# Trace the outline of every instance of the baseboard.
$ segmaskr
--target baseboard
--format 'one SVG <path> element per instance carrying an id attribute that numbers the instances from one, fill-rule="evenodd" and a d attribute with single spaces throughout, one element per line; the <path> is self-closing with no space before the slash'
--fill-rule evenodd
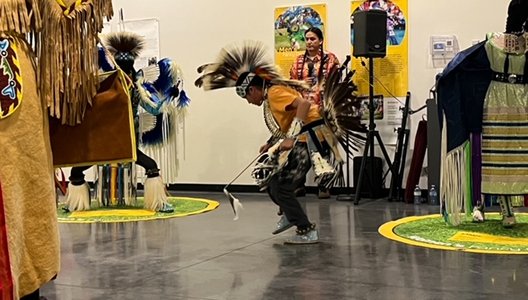
<path id="1" fill-rule="evenodd" d="M 225 186 L 220 184 L 170 184 L 167 188 L 171 191 L 191 191 L 214 192 L 222 192 Z M 229 185 L 229 192 L 248 193 L 258 193 L 260 192 L 257 185 Z M 331 195 L 337 195 L 349 193 L 354 195 L 355 191 L 353 188 L 348 189 L 343 187 L 338 187 L 330 189 Z M 319 190 L 317 186 L 306 186 L 306 192 L 309 194 L 317 194 Z M 381 194 L 385 196 L 388 195 L 389 191 L 388 189 L 383 189 Z M 142 185 L 138 183 L 138 189 L 142 189 Z"/>
<path id="2" fill-rule="evenodd" d="M 167 188 L 171 191 L 186 191 L 207 192 L 222 192 L 226 185 L 222 184 L 185 184 L 170 184 Z M 260 192 L 257 185 L 230 185 L 228 189 L 230 192 L 247 193 L 256 193 Z M 138 186 L 139 189 L 139 183 Z"/>
<path id="3" fill-rule="evenodd" d="M 223 192 L 225 185 L 221 184 L 194 184 L 183 183 L 179 184 L 171 184 L 166 188 L 170 191 L 180 191 L 203 192 Z M 229 192 L 246 193 L 258 193 L 260 192 L 257 185 L 229 185 Z M 355 188 L 335 187 L 330 190 L 332 195 L 341 195 L 346 194 L 355 195 Z M 317 186 L 306 186 L 306 192 L 309 194 L 317 194 L 319 190 Z M 385 197 L 389 194 L 389 189 L 383 188 L 380 198 Z M 138 190 L 142 190 L 144 186 L 140 183 L 138 183 Z M 90 187 L 94 188 L 93 182 L 89 182 Z M 362 194 L 367 195 L 363 191 Z"/>

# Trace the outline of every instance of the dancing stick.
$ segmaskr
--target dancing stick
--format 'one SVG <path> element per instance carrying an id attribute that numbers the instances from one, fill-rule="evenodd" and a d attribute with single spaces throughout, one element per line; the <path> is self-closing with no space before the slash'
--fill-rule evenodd
<path id="1" fill-rule="evenodd" d="M 233 220 L 238 220 L 239 216 L 239 212 L 243 207 L 238 198 L 235 197 L 226 189 L 235 181 L 249 168 L 253 165 L 262 154 L 260 154 L 250 162 L 235 178 L 224 187 L 223 191 L 224 193 L 228 198 L 232 207 L 235 216 Z"/>

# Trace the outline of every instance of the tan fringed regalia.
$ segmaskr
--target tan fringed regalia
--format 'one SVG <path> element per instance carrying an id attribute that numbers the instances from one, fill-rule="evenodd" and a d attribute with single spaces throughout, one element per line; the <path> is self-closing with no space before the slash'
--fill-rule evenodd
<path id="1" fill-rule="evenodd" d="M 103 17 L 110 17 L 112 13 L 111 0 L 66 1 L 58 0 L 0 0 L 0 7 L 0 299 L 16 299 L 34 292 L 59 273 L 59 242 L 52 163 L 48 127 L 48 106 L 52 116 L 60 116 L 64 123 L 79 122 L 85 109 L 96 90 L 96 42 L 97 32 L 101 30 Z"/>
<path id="2" fill-rule="evenodd" d="M 50 108 L 50 115 L 61 119 L 63 124 L 75 125 L 81 122 L 87 107 L 91 102 L 92 97 L 96 94 L 96 87 L 98 83 L 97 72 L 98 68 L 97 35 L 102 29 L 104 17 L 112 17 L 112 0 L 43 0 L 41 6 L 41 13 L 45 20 L 41 35 L 41 43 L 38 48 L 39 56 L 40 86 L 43 98 Z"/>

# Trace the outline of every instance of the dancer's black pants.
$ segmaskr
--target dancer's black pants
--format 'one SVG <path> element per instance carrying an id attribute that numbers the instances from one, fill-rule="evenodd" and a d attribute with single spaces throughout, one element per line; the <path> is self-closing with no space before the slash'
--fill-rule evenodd
<path id="1" fill-rule="evenodd" d="M 307 147 L 305 143 L 298 142 L 291 151 L 288 158 L 288 162 L 279 173 L 272 177 L 268 185 L 268 193 L 273 202 L 278 205 L 290 223 L 296 225 L 298 229 L 302 230 L 310 227 L 311 223 L 295 196 L 294 190 L 298 185 L 298 181 L 305 177 L 311 166 Z"/>
<path id="2" fill-rule="evenodd" d="M 150 178 L 154 177 L 159 176 L 159 171 L 156 162 L 151 158 L 142 152 L 141 150 L 137 149 L 137 159 L 136 164 L 137 164 L 144 168 L 147 173 L 147 177 Z M 85 183 L 85 178 L 84 171 L 90 168 L 92 166 L 83 166 L 81 167 L 73 167 L 71 170 L 69 180 L 74 185 L 80 185 Z"/>

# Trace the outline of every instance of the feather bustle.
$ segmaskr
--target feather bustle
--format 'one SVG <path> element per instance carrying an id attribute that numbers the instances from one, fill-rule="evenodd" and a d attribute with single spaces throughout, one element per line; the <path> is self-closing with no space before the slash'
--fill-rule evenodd
<path id="1" fill-rule="evenodd" d="M 367 130 L 364 124 L 362 124 L 360 110 L 361 101 L 356 95 L 357 87 L 351 79 L 354 71 L 348 71 L 343 78 L 340 71 L 336 69 L 330 73 L 328 80 L 325 82 L 323 117 L 330 129 L 336 136 L 339 142 L 347 152 L 347 155 L 351 155 L 350 150 L 357 151 L 364 144 L 366 139 L 365 134 Z"/>

